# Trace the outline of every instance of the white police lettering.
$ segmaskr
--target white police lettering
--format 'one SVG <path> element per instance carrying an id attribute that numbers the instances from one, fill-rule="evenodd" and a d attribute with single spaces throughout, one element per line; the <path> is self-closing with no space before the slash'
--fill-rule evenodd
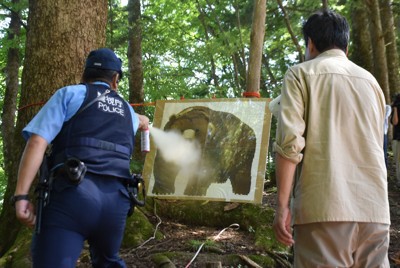
<path id="1" fill-rule="evenodd" d="M 106 95 L 106 96 L 101 97 L 98 102 L 98 108 L 102 111 L 110 113 L 114 113 L 118 114 L 122 116 L 125 116 L 125 112 L 123 102 L 119 99 Z M 98 92 L 97 91 L 97 95 L 99 96 L 102 94 Z"/>

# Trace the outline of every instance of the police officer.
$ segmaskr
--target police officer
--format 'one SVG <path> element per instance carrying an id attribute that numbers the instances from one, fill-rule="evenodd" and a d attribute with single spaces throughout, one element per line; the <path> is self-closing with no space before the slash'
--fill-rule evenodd
<path id="1" fill-rule="evenodd" d="M 40 234 L 35 233 L 32 242 L 32 251 L 33 267 L 42 268 L 60 268 L 75 267 L 85 241 L 88 241 L 93 267 L 127 267 L 118 254 L 123 236 L 127 214 L 131 204 L 125 184 L 131 178 L 129 163 L 134 147 L 134 136 L 138 129 L 147 129 L 150 120 L 145 116 L 136 114 L 132 108 L 117 92 L 118 83 L 122 76 L 122 62 L 111 49 L 103 48 L 90 52 L 87 58 L 81 84 L 63 87 L 57 91 L 23 130 L 23 135 L 27 142 L 20 164 L 17 184 L 14 199 L 17 219 L 26 225 L 33 226 L 36 220 L 34 206 L 29 200 L 28 193 L 40 166 L 48 145 L 51 144 L 51 152 L 48 158 L 49 168 L 55 175 L 48 205 L 43 208 Z M 71 159 L 78 163 L 83 178 L 70 178 L 67 164 Z"/>

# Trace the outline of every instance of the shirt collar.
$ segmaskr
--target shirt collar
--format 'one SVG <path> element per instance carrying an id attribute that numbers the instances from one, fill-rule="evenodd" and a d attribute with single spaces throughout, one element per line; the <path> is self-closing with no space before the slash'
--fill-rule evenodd
<path id="1" fill-rule="evenodd" d="M 102 85 L 107 87 L 110 88 L 110 85 L 109 84 L 102 81 L 95 81 L 90 84 L 98 85 Z"/>
<path id="2" fill-rule="evenodd" d="M 317 56 L 317 58 L 320 57 L 326 57 L 339 56 L 344 57 L 348 58 L 347 57 L 344 51 L 340 49 L 330 49 L 326 51 L 325 51 Z"/>

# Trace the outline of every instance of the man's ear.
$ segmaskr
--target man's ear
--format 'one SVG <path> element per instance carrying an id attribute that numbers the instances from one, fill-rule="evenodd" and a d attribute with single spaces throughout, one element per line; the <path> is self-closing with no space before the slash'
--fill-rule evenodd
<path id="1" fill-rule="evenodd" d="M 310 53 L 315 53 L 316 48 L 311 38 L 308 38 L 308 48 Z"/>
<path id="2" fill-rule="evenodd" d="M 112 79 L 112 82 L 111 87 L 113 90 L 117 90 L 119 81 L 119 75 L 118 73 L 114 75 Z"/>
<path id="3" fill-rule="evenodd" d="M 320 53 L 317 49 L 315 45 L 311 39 L 312 38 L 308 38 L 307 48 L 306 55 L 306 60 L 310 60 L 313 59 L 319 55 Z"/>

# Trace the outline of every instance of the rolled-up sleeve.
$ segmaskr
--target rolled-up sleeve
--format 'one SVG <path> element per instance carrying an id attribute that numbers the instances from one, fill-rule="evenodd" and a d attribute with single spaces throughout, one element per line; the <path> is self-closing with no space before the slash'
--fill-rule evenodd
<path id="1" fill-rule="evenodd" d="M 305 146 L 305 139 L 304 135 L 306 126 L 304 117 L 305 115 L 305 100 L 306 96 L 302 89 L 305 86 L 301 78 L 297 76 L 289 69 L 286 74 L 284 80 L 281 95 L 281 108 L 278 115 L 278 121 L 276 137 L 276 141 L 274 144 L 274 148 L 275 152 L 292 162 L 297 163 L 301 162 L 303 157 L 302 152 Z"/>

